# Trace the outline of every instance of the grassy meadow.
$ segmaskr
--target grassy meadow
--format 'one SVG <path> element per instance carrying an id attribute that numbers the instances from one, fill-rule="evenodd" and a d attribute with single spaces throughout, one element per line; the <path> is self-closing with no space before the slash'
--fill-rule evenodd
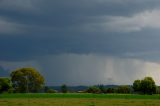
<path id="1" fill-rule="evenodd" d="M 1 94 L 0 97 L 0 106 L 159 106 L 160 104 L 160 95 L 145 95 L 127 94 L 76 94 L 72 93 L 62 94 L 57 93 L 55 94 L 41 94 L 37 93 L 39 94 Z"/>

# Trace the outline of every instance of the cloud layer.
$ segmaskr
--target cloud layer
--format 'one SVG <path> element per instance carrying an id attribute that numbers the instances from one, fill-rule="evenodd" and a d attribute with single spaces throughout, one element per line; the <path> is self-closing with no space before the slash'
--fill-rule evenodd
<path id="1" fill-rule="evenodd" d="M 46 71 L 48 80 L 49 82 L 53 72 L 57 76 L 55 84 L 61 83 L 64 81 L 58 81 L 59 76 L 64 77 L 65 81 L 69 81 L 65 83 L 72 83 L 70 78 L 76 76 L 76 72 L 80 74 L 80 77 L 84 76 L 84 79 L 74 82 L 80 84 L 88 78 L 88 74 L 92 72 L 98 79 L 91 79 L 92 82 L 86 82 L 86 84 L 93 83 L 110 83 L 103 81 L 110 80 L 112 83 L 112 79 L 102 75 L 106 68 L 113 71 L 107 71 L 107 73 L 112 73 L 113 76 L 118 76 L 119 73 L 121 78 L 125 75 L 129 75 L 129 73 L 133 72 L 134 77 L 128 81 L 125 79 L 114 79 L 116 83 L 124 82 L 128 83 L 137 76 L 138 71 L 141 70 L 148 68 L 154 73 L 154 69 L 158 68 L 157 64 L 160 62 L 159 34 L 160 24 L 159 20 L 160 16 L 160 0 L 133 0 L 135 1 L 127 0 L 82 0 L 78 1 L 72 0 L 56 0 L 52 1 L 40 0 L 14 0 L 14 2 L 10 0 L 0 0 L 0 57 L 1 65 L 6 68 L 14 69 L 20 65 L 16 64 L 20 64 L 23 66 L 27 66 L 29 60 L 30 61 L 29 66 L 35 66 L 45 74 Z M 104 60 L 100 57 L 108 57 L 113 58 Z M 141 61 L 141 65 L 133 65 L 138 63 L 134 61 Z M 11 61 L 15 67 L 8 66 Z M 113 73 L 119 69 L 126 70 Z M 87 72 L 81 73 L 79 70 L 85 70 Z M 108 63 L 106 67 L 106 61 L 113 61 Z M 43 57 L 44 62 L 39 62 Z M 128 59 L 130 64 L 126 66 Z M 142 71 L 141 75 L 147 75 Z M 63 76 L 57 72 L 64 73 Z M 70 61 L 65 61 L 68 57 Z M 58 65 L 55 61 L 60 61 Z M 65 73 L 71 73 L 67 76 Z M 122 63 L 123 69 L 120 68 Z M 53 70 L 61 70 L 59 72 Z M 118 60 L 114 58 L 121 58 Z M 143 69 L 141 67 L 144 63 Z M 51 55 L 50 59 L 47 58 Z M 76 77 L 71 79 L 75 80 Z M 64 55 L 70 55 L 68 56 L 62 56 Z M 95 67 L 92 67 L 92 63 Z M 49 71 L 49 67 L 52 71 Z M 104 70 L 99 72 L 98 70 Z M 111 67 L 112 65 L 116 68 Z M 73 70 L 78 70 L 74 72 Z M 116 61 L 119 61 L 117 64 Z M 126 71 L 131 70 L 133 71 Z"/>

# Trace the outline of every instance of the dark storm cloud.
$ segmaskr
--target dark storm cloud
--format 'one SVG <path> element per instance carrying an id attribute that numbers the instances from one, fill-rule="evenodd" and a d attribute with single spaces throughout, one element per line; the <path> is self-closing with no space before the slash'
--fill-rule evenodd
<path id="1" fill-rule="evenodd" d="M 83 36 L 79 35 L 70 35 L 62 37 L 61 36 L 57 36 L 39 37 L 35 36 L 31 37 L 25 36 L 18 36 L 20 37 L 10 36 L 8 40 L 8 36 L 6 37 L 1 38 L 0 41 L 1 45 L 0 46 L 1 50 L 1 54 L 0 56 L 1 60 L 28 60 L 38 58 L 41 56 L 49 55 L 54 54 L 73 53 L 80 54 L 97 54 L 114 56 L 125 57 L 131 57 L 135 58 L 136 57 L 142 59 L 146 59 L 148 58 L 154 60 L 159 60 L 157 55 L 159 55 L 159 50 L 160 52 L 159 45 L 160 45 L 159 40 L 157 37 L 159 38 L 158 32 L 153 35 L 150 31 L 146 31 L 146 33 L 142 32 L 145 36 L 145 41 L 143 37 L 136 33 L 128 35 L 128 33 L 126 34 L 121 35 L 117 35 L 117 33 L 110 33 L 110 36 L 103 34 L 96 36 L 96 34 L 88 35 L 82 33 Z M 155 57 L 157 58 L 152 58 Z"/>
<path id="2" fill-rule="evenodd" d="M 0 30 L 0 60 L 28 60 L 36 58 L 47 55 L 54 54 L 72 53 L 79 54 L 104 54 L 117 56 L 122 57 L 134 57 L 143 58 L 145 53 L 149 51 L 158 52 L 158 44 L 159 46 L 158 37 L 159 30 L 157 33 L 153 33 L 153 30 L 142 30 L 138 32 L 132 32 L 132 26 L 134 28 L 133 21 L 129 22 L 129 26 L 131 23 L 131 32 L 126 33 L 122 31 L 115 27 L 115 29 L 110 31 L 110 27 L 109 23 L 113 24 L 120 26 L 118 19 L 112 20 L 112 17 L 122 16 L 122 19 L 120 18 L 123 22 L 123 17 L 132 18 L 132 16 L 134 20 L 134 15 L 138 14 L 145 11 L 151 11 L 159 8 L 159 0 L 133 0 L 135 1 L 127 0 L 81 0 L 77 1 L 73 0 L 53 0 L 55 1 L 47 0 L 27 0 L 29 1 L 15 0 L 14 2 L 10 0 L 0 0 L 0 28 L 4 30 Z M 125 27 L 124 26 L 124 30 L 130 31 L 130 29 L 125 29 L 129 27 Z M 108 23 L 106 26 L 102 24 Z M 141 27 L 138 23 L 138 28 Z"/>
<path id="3" fill-rule="evenodd" d="M 101 21 L 103 22 L 105 20 L 96 20 L 95 17 L 101 17 L 106 15 L 113 16 L 113 15 L 117 16 L 123 16 L 132 15 L 139 12 L 143 11 L 147 9 L 159 8 L 159 1 L 157 0 L 140 0 L 142 1 L 136 0 L 133 1 L 129 0 L 82 0 L 78 1 L 72 0 L 64 1 L 66 0 L 53 0 L 55 1 L 47 0 L 31 0 L 25 1 L 19 0 L 15 0 L 15 2 L 11 2 L 10 0 L 1 0 L 1 7 L 0 11 L 2 16 L 7 17 L 14 21 L 14 22 L 18 22 L 27 25 L 50 26 L 60 28 L 67 27 L 73 25 L 78 25 L 81 23 L 87 23 L 93 21 Z"/>

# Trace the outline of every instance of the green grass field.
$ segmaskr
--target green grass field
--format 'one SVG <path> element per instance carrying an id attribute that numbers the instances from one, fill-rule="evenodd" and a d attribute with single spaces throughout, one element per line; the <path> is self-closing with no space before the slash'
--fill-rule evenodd
<path id="1" fill-rule="evenodd" d="M 69 93 L 67 94 L 1 94 L 0 97 L 0 106 L 160 106 L 160 95 L 142 95 L 124 94 L 75 94 Z"/>

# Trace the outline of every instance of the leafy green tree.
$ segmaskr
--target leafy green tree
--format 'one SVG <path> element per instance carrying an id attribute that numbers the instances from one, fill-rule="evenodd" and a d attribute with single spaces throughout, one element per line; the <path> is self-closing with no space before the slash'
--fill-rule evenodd
<path id="1" fill-rule="evenodd" d="M 0 93 L 7 92 L 12 88 L 10 79 L 8 78 L 0 78 Z"/>
<path id="2" fill-rule="evenodd" d="M 66 85 L 64 83 L 61 87 L 61 92 L 63 93 L 67 93 L 68 91 L 68 89 Z"/>
<path id="3" fill-rule="evenodd" d="M 98 87 L 94 86 L 89 87 L 86 91 L 88 93 L 97 93 L 95 94 L 100 93 L 101 93 L 101 91 Z"/>
<path id="4" fill-rule="evenodd" d="M 133 88 L 135 92 L 139 92 L 141 88 L 141 80 L 135 80 L 133 84 Z"/>
<path id="5" fill-rule="evenodd" d="M 14 87 L 15 92 L 25 93 L 34 92 L 38 92 L 44 85 L 44 78 L 36 69 L 32 68 L 22 68 L 18 69 L 14 71 L 10 74 L 12 83 L 13 85 L 13 89 Z"/>
<path id="6" fill-rule="evenodd" d="M 145 77 L 144 79 L 140 80 L 135 80 L 133 84 L 133 88 L 136 93 L 137 91 L 142 93 L 145 94 L 151 94 L 156 93 L 156 86 L 155 82 L 152 77 Z"/>
<path id="7" fill-rule="evenodd" d="M 141 81 L 141 91 L 145 94 L 152 94 L 156 92 L 156 86 L 154 80 L 153 81 L 152 77 L 146 77 L 142 80 Z"/>

